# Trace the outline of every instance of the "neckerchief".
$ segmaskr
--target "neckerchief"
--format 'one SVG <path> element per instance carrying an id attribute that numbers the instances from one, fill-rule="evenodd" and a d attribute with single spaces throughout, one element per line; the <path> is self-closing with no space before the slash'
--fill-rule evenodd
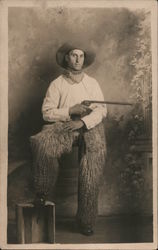
<path id="1" fill-rule="evenodd" d="M 64 77 L 72 84 L 81 82 L 84 76 L 84 72 L 82 70 L 80 71 L 66 70 L 63 72 Z"/>

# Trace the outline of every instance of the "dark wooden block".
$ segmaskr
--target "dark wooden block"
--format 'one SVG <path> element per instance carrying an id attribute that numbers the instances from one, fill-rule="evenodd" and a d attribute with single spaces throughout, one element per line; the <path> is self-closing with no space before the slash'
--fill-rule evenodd
<path id="1" fill-rule="evenodd" d="M 46 202 L 44 206 L 44 207 L 39 208 L 35 207 L 33 203 L 30 203 L 18 204 L 16 208 L 17 233 L 17 237 L 18 243 L 22 244 L 29 243 L 55 243 L 55 204 L 51 202 L 47 201 Z"/>

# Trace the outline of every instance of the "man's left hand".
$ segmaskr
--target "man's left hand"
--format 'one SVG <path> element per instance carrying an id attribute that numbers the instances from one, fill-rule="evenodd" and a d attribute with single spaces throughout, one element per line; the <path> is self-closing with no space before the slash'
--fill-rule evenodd
<path id="1" fill-rule="evenodd" d="M 81 120 L 77 120 L 79 121 L 73 121 L 65 122 L 63 130 L 64 129 L 66 131 L 74 131 L 79 129 L 83 127 L 84 126 L 84 122 Z"/>

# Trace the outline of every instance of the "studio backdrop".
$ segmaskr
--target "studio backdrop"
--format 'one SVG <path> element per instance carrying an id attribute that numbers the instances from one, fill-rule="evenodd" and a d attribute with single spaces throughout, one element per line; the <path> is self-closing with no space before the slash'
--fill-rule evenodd
<path id="1" fill-rule="evenodd" d="M 46 91 L 51 81 L 61 74 L 62 70 L 57 64 L 55 56 L 58 48 L 65 42 L 81 41 L 85 46 L 90 47 L 96 52 L 96 59 L 93 65 L 86 69 L 86 73 L 98 80 L 106 101 L 120 101 L 133 102 L 134 106 L 126 106 L 108 105 L 108 114 L 105 124 L 105 130 L 108 150 L 104 176 L 104 184 L 99 195 L 99 215 L 135 214 L 152 215 L 152 159 L 151 144 L 152 133 L 151 129 L 152 103 L 151 90 L 152 86 L 151 63 L 151 47 L 150 12 L 142 9 L 114 8 L 73 8 L 65 7 L 43 8 L 33 7 L 29 8 L 17 7 L 10 7 L 8 12 L 9 66 L 9 83 L 8 100 L 9 104 L 8 157 L 9 162 L 8 173 L 8 221 L 15 221 L 15 204 L 29 199 L 33 196 L 32 179 L 32 158 L 30 150 L 29 137 L 41 130 L 43 123 L 41 107 Z M 62 158 L 61 165 L 61 176 L 57 182 L 56 213 L 60 216 L 74 216 L 76 212 L 77 200 L 77 173 L 78 169 L 77 156 L 77 148 L 74 148 L 72 153 Z"/>

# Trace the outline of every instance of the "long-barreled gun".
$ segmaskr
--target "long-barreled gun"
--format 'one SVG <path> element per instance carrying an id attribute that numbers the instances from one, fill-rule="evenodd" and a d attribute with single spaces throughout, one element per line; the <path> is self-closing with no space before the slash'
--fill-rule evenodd
<path id="1" fill-rule="evenodd" d="M 105 101 L 90 100 L 84 100 L 81 104 L 88 106 L 89 106 L 94 103 L 99 104 L 103 104 L 118 105 L 131 105 L 129 106 L 133 105 L 133 103 L 125 102 L 119 102 Z"/>
<path id="2" fill-rule="evenodd" d="M 118 105 L 131 105 L 129 106 L 133 105 L 133 103 L 125 102 L 118 102 L 106 101 L 90 100 L 85 100 L 80 103 L 88 107 L 89 106 L 94 103 L 95 105 L 95 103 L 98 104 L 103 104 Z M 72 120 L 76 120 L 80 119 L 80 118 L 85 116 L 86 115 L 90 114 L 92 111 L 91 107 L 90 109 L 89 107 L 87 111 L 86 109 L 86 112 L 81 115 L 71 115 Z"/>

